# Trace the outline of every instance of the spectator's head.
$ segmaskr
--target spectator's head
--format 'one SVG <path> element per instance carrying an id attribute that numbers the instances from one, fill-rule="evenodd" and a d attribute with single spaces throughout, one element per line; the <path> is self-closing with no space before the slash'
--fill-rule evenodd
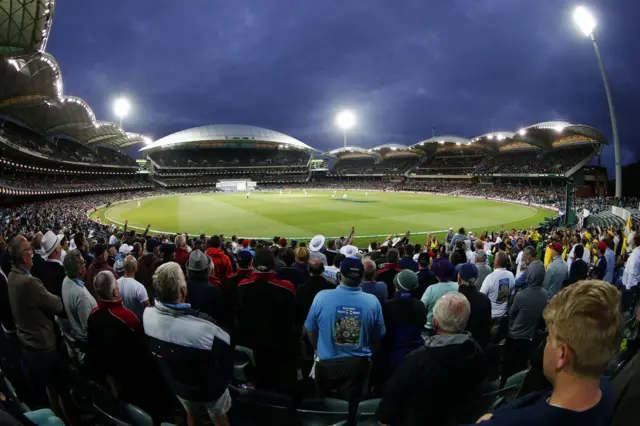
<path id="1" fill-rule="evenodd" d="M 358 287 L 362 279 L 364 272 L 364 268 L 362 262 L 359 258 L 355 257 L 346 257 L 342 262 L 340 266 L 341 278 L 341 284 L 350 287 Z"/>
<path id="2" fill-rule="evenodd" d="M 290 248 L 286 248 L 282 253 L 281 259 L 285 264 L 288 267 L 292 266 L 295 261 L 295 255 L 293 249 Z"/>
<path id="3" fill-rule="evenodd" d="M 187 274 L 188 280 L 207 281 L 213 267 L 211 258 L 206 254 L 199 250 L 193 250 L 190 254 L 189 258 L 186 264 Z"/>
<path id="4" fill-rule="evenodd" d="M 163 262 L 164 263 L 171 261 L 174 257 L 175 252 L 176 250 L 176 246 L 172 243 L 163 243 L 160 247 L 160 252 L 162 256 Z"/>
<path id="5" fill-rule="evenodd" d="M 462 227 L 460 229 L 459 227 L 458 233 L 464 236 L 465 234 L 465 229 L 466 228 Z"/>
<path id="6" fill-rule="evenodd" d="M 456 292 L 450 292 L 439 298 L 433 309 L 433 327 L 437 334 L 458 334 L 465 330 L 469 319 L 471 308 L 468 300 L 462 293 Z"/>
<path id="7" fill-rule="evenodd" d="M 455 241 L 455 249 L 458 250 L 463 250 L 464 242 L 463 240 L 459 239 Z"/>
<path id="8" fill-rule="evenodd" d="M 274 245 L 278 245 L 279 243 L 280 237 L 276 236 L 274 236 L 273 239 L 273 243 Z"/>
<path id="9" fill-rule="evenodd" d="M 386 260 L 386 255 L 388 254 L 389 248 L 389 247 L 385 245 L 386 246 L 381 246 L 380 249 L 381 256 Z"/>
<path id="10" fill-rule="evenodd" d="M 524 241 L 522 237 L 518 237 L 516 241 L 517 246 L 520 248 L 522 248 L 524 243 Z"/>
<path id="11" fill-rule="evenodd" d="M 584 253 L 584 247 L 578 244 L 579 245 L 576 245 L 574 249 L 575 259 L 581 259 Z"/>
<path id="12" fill-rule="evenodd" d="M 468 263 L 463 264 L 458 272 L 458 284 L 471 287 L 474 286 L 478 275 L 477 267 L 474 264 Z"/>
<path id="13" fill-rule="evenodd" d="M 186 246 L 186 240 L 184 236 L 185 235 L 179 234 L 175 239 L 175 243 L 177 248 L 184 249 Z"/>
<path id="14" fill-rule="evenodd" d="M 418 287 L 418 279 L 417 274 L 410 270 L 405 269 L 396 274 L 393 280 L 394 285 L 397 291 L 412 291 Z"/>
<path id="15" fill-rule="evenodd" d="M 232 239 L 230 240 L 234 243 L 237 243 L 238 242 L 238 238 L 237 235 L 232 235 Z"/>
<path id="16" fill-rule="evenodd" d="M 370 245 L 372 251 L 376 251 L 380 249 L 380 243 L 378 242 L 372 242 Z"/>
<path id="17" fill-rule="evenodd" d="M 393 249 L 388 250 L 387 254 L 386 255 L 386 263 L 393 264 L 398 264 L 399 258 L 399 253 L 397 249 L 391 248 Z"/>
<path id="18" fill-rule="evenodd" d="M 70 278 L 83 279 L 86 272 L 86 268 L 85 261 L 80 251 L 77 249 L 68 252 L 64 259 L 63 264 L 65 271 L 66 276 Z"/>
<path id="19" fill-rule="evenodd" d="M 99 259 L 106 261 L 108 257 L 107 247 L 105 245 L 101 244 L 96 244 L 93 248 L 92 252 L 96 260 L 101 260 Z"/>
<path id="20" fill-rule="evenodd" d="M 413 258 L 415 248 L 414 245 L 411 244 L 407 244 L 404 248 L 404 256 Z"/>
<path id="21" fill-rule="evenodd" d="M 159 251 L 159 247 L 160 247 L 162 243 L 158 240 L 154 238 L 151 238 L 146 241 L 146 250 L 148 253 L 152 253 L 156 255 L 158 255 Z"/>
<path id="22" fill-rule="evenodd" d="M 271 272 L 275 270 L 275 258 L 272 252 L 267 248 L 263 248 L 256 251 L 256 254 L 253 261 L 254 269 L 259 272 Z M 292 258 L 294 253 L 291 253 Z"/>
<path id="23" fill-rule="evenodd" d="M 295 260 L 295 262 L 299 264 L 304 264 L 309 261 L 310 256 L 310 252 L 308 248 L 306 247 L 299 247 L 294 250 Z"/>
<path id="24" fill-rule="evenodd" d="M 434 262 L 432 269 L 436 276 L 439 282 L 450 282 L 454 280 L 455 276 L 455 269 L 450 260 L 445 258 L 441 258 Z"/>
<path id="25" fill-rule="evenodd" d="M 324 264 L 323 264 L 321 259 L 314 259 L 309 261 L 308 266 L 308 271 L 310 276 L 322 276 L 322 275 L 324 271 Z"/>
<path id="26" fill-rule="evenodd" d="M 640 247 L 640 236 L 637 232 L 634 236 L 634 237 L 632 240 L 632 248 Z"/>
<path id="27" fill-rule="evenodd" d="M 369 281 L 373 281 L 377 268 L 375 262 L 368 258 L 367 258 L 362 261 L 364 270 L 363 281 L 367 282 Z"/>
<path id="28" fill-rule="evenodd" d="M 33 237 L 31 243 L 34 251 L 39 250 L 41 250 L 42 246 L 43 235 L 41 232 L 37 232 Z"/>
<path id="29" fill-rule="evenodd" d="M 139 242 L 135 242 L 132 247 L 133 247 L 132 251 L 137 254 L 140 255 L 142 254 L 142 246 Z"/>
<path id="30" fill-rule="evenodd" d="M 186 302 L 187 286 L 185 277 L 179 264 L 175 262 L 168 262 L 159 266 L 156 270 L 153 276 L 153 283 L 156 299 L 162 303 L 174 304 Z"/>
<path id="31" fill-rule="evenodd" d="M 601 256 L 604 255 L 605 251 L 606 251 L 608 246 L 607 246 L 606 242 L 603 241 L 599 241 L 601 242 L 598 242 L 597 249 L 598 252 Z"/>
<path id="32" fill-rule="evenodd" d="M 476 239 L 474 243 L 475 251 L 482 250 L 484 246 L 484 244 L 482 240 L 478 239 Z"/>
<path id="33" fill-rule="evenodd" d="M 560 382 L 567 380 L 572 381 L 571 376 L 598 382 L 606 364 L 612 359 L 620 341 L 622 322 L 622 317 L 619 309 L 620 299 L 619 291 L 607 282 L 595 280 L 577 282 L 563 289 L 551 299 L 544 311 L 544 316 L 549 332 L 544 353 L 544 372 L 547 379 L 555 386 Z"/>
<path id="34" fill-rule="evenodd" d="M 528 246 L 524 248 L 523 257 L 523 261 L 528 265 L 536 260 L 537 256 L 536 249 L 532 246 Z"/>
<path id="35" fill-rule="evenodd" d="M 221 244 L 221 241 L 219 236 L 217 235 L 213 235 L 207 242 L 207 247 L 210 248 L 214 248 L 219 249 Z"/>
<path id="36" fill-rule="evenodd" d="M 542 285 L 545 277 L 545 272 L 544 265 L 540 262 L 534 262 L 536 263 L 531 263 L 527 269 L 526 278 L 526 283 L 529 288 Z"/>
<path id="37" fill-rule="evenodd" d="M 84 251 L 88 250 L 87 249 L 87 241 L 83 233 L 79 232 L 76 232 L 73 237 L 74 242 L 77 249 Z"/>
<path id="38" fill-rule="evenodd" d="M 452 264 L 454 267 L 464 262 L 462 256 L 458 250 L 456 250 L 452 252 L 450 256 L 450 260 Z"/>
<path id="39" fill-rule="evenodd" d="M 61 242 L 64 237 L 62 234 L 56 234 L 52 231 L 48 231 L 45 235 L 42 242 L 42 257 L 46 259 L 53 259 L 58 260 L 61 258 L 62 250 Z"/>
<path id="40" fill-rule="evenodd" d="M 280 246 L 282 247 L 286 247 L 287 246 L 287 242 L 286 238 L 279 238 L 279 242 L 278 240 Z"/>
<path id="41" fill-rule="evenodd" d="M 333 266 L 339 268 L 342 262 L 346 257 L 346 256 L 340 253 L 339 253 L 334 256 Z"/>
<path id="42" fill-rule="evenodd" d="M 117 249 L 115 245 L 110 245 L 108 251 L 108 256 L 111 257 L 115 257 L 117 254 Z"/>
<path id="43" fill-rule="evenodd" d="M 429 268 L 430 258 L 428 253 L 424 252 L 423 252 L 419 254 L 418 259 L 418 265 L 420 270 L 424 270 Z"/>
<path id="44" fill-rule="evenodd" d="M 561 255 L 563 251 L 563 247 L 561 243 L 559 242 L 555 242 L 551 244 L 551 249 L 553 252 L 553 254 L 551 255 L 556 256 Z"/>
<path id="45" fill-rule="evenodd" d="M 325 237 L 322 235 L 317 235 L 312 238 L 312 239 L 309 244 L 309 247 L 310 251 L 317 252 L 321 251 L 324 246 L 325 241 Z"/>
<path id="46" fill-rule="evenodd" d="M 494 264 L 494 268 L 506 268 L 509 262 L 509 258 L 507 254 L 503 251 L 497 251 L 495 255 Z"/>
<path id="47" fill-rule="evenodd" d="M 621 254 L 616 257 L 616 266 L 624 266 L 625 263 L 624 256 Z"/>
<path id="48" fill-rule="evenodd" d="M 238 254 L 237 258 L 238 260 L 238 267 L 242 269 L 251 269 L 252 267 L 253 261 L 253 257 L 252 253 L 248 250 L 241 250 Z"/>
<path id="49" fill-rule="evenodd" d="M 486 253 L 483 249 L 479 248 L 481 249 L 476 249 L 475 253 L 474 262 L 475 263 L 485 263 L 487 258 L 487 254 Z"/>
<path id="50" fill-rule="evenodd" d="M 94 286 L 99 299 L 108 301 L 120 299 L 120 294 L 118 284 L 116 279 L 114 275 L 109 271 L 101 271 L 95 276 L 94 281 Z"/>
<path id="51" fill-rule="evenodd" d="M 123 266 L 123 270 L 126 277 L 130 278 L 134 277 L 137 270 L 137 261 L 134 256 L 130 255 L 128 255 L 124 260 Z"/>
<path id="52" fill-rule="evenodd" d="M 33 257 L 33 249 L 31 245 L 27 239 L 23 235 L 18 235 L 11 240 L 9 244 L 9 253 L 11 260 L 12 264 L 17 267 L 23 267 L 28 270 L 30 270 L 33 264 L 32 255 Z"/>

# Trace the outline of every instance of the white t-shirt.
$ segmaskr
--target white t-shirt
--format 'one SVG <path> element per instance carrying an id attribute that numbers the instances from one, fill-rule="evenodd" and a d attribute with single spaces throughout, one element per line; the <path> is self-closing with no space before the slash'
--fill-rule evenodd
<path id="1" fill-rule="evenodd" d="M 517 266 L 515 278 L 516 280 L 526 271 L 528 264 L 527 266 L 523 259 L 524 250 L 521 250 L 518 254 L 516 260 L 516 264 Z"/>
<path id="2" fill-rule="evenodd" d="M 115 244 L 117 240 L 116 235 L 111 235 L 109 238 L 109 242 L 108 240 L 109 245 L 113 245 Z"/>
<path id="3" fill-rule="evenodd" d="M 491 301 L 492 307 L 492 318 L 502 317 L 506 312 L 509 298 L 515 286 L 515 278 L 511 272 L 503 268 L 497 268 L 485 278 L 480 291 L 488 296 Z"/>
<path id="4" fill-rule="evenodd" d="M 124 307 L 132 311 L 136 316 L 141 317 L 144 309 L 143 302 L 149 299 L 146 289 L 143 285 L 133 278 L 121 277 L 123 278 L 118 279 L 118 284 Z"/>

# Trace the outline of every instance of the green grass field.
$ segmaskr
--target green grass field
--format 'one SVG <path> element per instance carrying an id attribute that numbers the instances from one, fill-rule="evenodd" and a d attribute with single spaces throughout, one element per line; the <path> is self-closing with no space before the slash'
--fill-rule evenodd
<path id="1" fill-rule="evenodd" d="M 356 226 L 356 244 L 363 246 L 374 240 L 383 241 L 385 235 L 402 234 L 409 230 L 414 234 L 436 231 L 439 235 L 451 226 L 456 229 L 461 226 L 476 232 L 499 230 L 503 224 L 505 228 L 520 228 L 538 224 L 547 216 L 552 216 L 554 212 L 518 205 L 478 199 L 423 194 L 379 192 L 349 191 L 347 201 L 342 200 L 342 192 L 338 190 L 335 201 L 331 199 L 332 191 L 308 191 L 307 197 L 301 191 L 287 192 L 281 195 L 277 192 L 254 192 L 247 201 L 245 193 L 235 193 L 189 194 L 143 199 L 139 209 L 136 200 L 97 210 L 91 217 L 100 217 L 103 223 L 114 222 L 122 225 L 127 219 L 130 226 L 142 230 L 150 223 L 153 233 L 167 233 L 186 232 L 190 234 L 224 234 L 228 236 L 236 234 L 240 237 L 270 239 L 276 235 L 305 241 L 317 234 L 323 234 L 328 238 L 348 235 L 351 225 Z M 412 240 L 421 243 L 424 238 L 418 236 Z"/>

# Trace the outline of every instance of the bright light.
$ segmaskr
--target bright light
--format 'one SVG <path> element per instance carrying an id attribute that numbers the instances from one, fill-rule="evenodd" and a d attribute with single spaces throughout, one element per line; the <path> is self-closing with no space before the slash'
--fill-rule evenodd
<path id="1" fill-rule="evenodd" d="M 153 142 L 152 139 L 146 136 L 145 136 L 142 138 L 145 145 L 149 145 Z"/>
<path id="2" fill-rule="evenodd" d="M 336 125 L 341 128 L 345 130 L 352 128 L 356 123 L 356 116 L 352 111 L 346 110 L 339 113 L 336 118 Z"/>
<path id="3" fill-rule="evenodd" d="M 459 146 L 462 144 L 460 142 L 456 142 L 456 145 Z"/>
<path id="4" fill-rule="evenodd" d="M 586 36 L 590 36 L 593 32 L 596 26 L 596 22 L 594 17 L 587 8 L 582 6 L 578 6 L 575 10 L 573 16 L 574 22 L 585 35 Z"/>
<path id="5" fill-rule="evenodd" d="M 125 116 L 129 113 L 131 109 L 131 105 L 127 98 L 117 98 L 114 104 L 114 111 L 115 115 L 121 118 Z"/>
<path id="6" fill-rule="evenodd" d="M 488 135 L 488 139 L 493 139 L 494 136 L 492 135 Z"/>
<path id="7" fill-rule="evenodd" d="M 518 133 L 519 133 L 520 136 L 522 136 L 526 135 L 527 132 L 526 129 L 522 128 L 524 129 L 520 129 Z"/>
<path id="8" fill-rule="evenodd" d="M 556 126 L 555 129 L 558 133 L 561 133 L 563 131 L 564 127 L 565 126 Z"/>
<path id="9" fill-rule="evenodd" d="M 446 142 L 443 140 L 439 140 L 438 142 L 439 144 L 443 144 Z"/>

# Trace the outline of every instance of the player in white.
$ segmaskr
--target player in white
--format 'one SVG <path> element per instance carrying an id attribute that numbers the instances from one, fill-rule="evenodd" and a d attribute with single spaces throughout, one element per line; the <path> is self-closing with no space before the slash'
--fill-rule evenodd
<path id="1" fill-rule="evenodd" d="M 336 195 L 334 190 L 334 193 L 332 195 L 332 199 L 334 199 L 335 201 Z"/>
<path id="2" fill-rule="evenodd" d="M 348 194 L 344 193 L 342 198 L 345 199 L 347 199 L 347 195 Z"/>
<path id="3" fill-rule="evenodd" d="M 304 196 L 307 196 L 307 192 L 308 191 L 304 190 Z"/>
<path id="4" fill-rule="evenodd" d="M 283 194 L 283 190 L 280 190 L 279 193 L 281 196 Z"/>
<path id="5" fill-rule="evenodd" d="M 292 190 L 289 190 L 289 194 L 292 194 Z"/>
<path id="6" fill-rule="evenodd" d="M 368 192 L 365 192 L 365 196 L 368 196 Z"/>
<path id="7" fill-rule="evenodd" d="M 140 208 L 141 206 L 141 202 L 139 199 L 137 203 L 137 208 Z"/>
<path id="8" fill-rule="evenodd" d="M 250 192 L 247 192 L 246 197 L 246 199 L 249 199 L 250 197 Z"/>

